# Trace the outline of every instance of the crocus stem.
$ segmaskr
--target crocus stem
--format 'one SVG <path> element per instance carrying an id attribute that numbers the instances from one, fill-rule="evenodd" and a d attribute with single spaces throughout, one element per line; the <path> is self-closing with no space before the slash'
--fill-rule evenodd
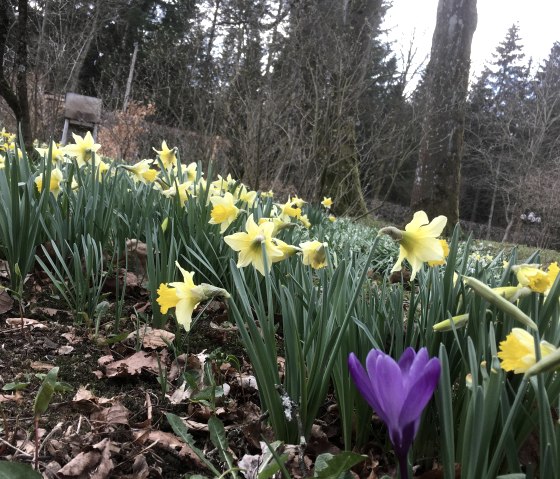
<path id="1" fill-rule="evenodd" d="M 404 455 L 399 455 L 399 463 L 400 475 L 400 479 L 409 479 L 408 468 L 407 454 L 402 454 Z"/>

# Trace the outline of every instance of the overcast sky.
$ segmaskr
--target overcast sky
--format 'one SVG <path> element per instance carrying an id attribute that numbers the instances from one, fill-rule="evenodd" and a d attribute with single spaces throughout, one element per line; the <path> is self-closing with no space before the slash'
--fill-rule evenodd
<path id="1" fill-rule="evenodd" d="M 535 65 L 547 57 L 554 41 L 560 41 L 560 0 L 477 0 L 478 20 L 477 27 L 473 38 L 471 75 L 476 75 L 483 69 L 485 62 L 490 62 L 497 46 L 505 38 L 508 28 L 514 23 L 519 24 L 521 41 L 527 59 L 532 56 Z M 392 30 L 388 33 L 389 40 L 393 42 L 393 51 L 406 53 L 413 38 L 416 51 L 416 65 L 426 58 L 430 51 L 432 37 L 435 26 L 438 0 L 392 0 L 393 7 L 388 10 L 383 28 Z"/>

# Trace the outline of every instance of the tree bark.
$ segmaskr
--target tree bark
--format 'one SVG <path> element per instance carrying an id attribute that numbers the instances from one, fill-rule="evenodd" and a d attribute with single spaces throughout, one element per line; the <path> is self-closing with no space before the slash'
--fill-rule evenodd
<path id="1" fill-rule="evenodd" d="M 14 20 L 12 6 L 9 0 L 0 0 L 0 94 L 14 113 L 17 122 L 22 134 L 24 143 L 29 153 L 32 149 L 32 137 L 28 102 L 27 81 L 28 58 L 27 49 L 27 32 L 28 10 L 27 0 L 18 0 L 18 15 L 16 25 L 15 63 L 16 71 L 16 84 L 15 92 L 6 77 L 4 69 L 4 60 L 8 39 L 8 33 Z"/>
<path id="2" fill-rule="evenodd" d="M 424 210 L 430 218 L 442 214 L 448 216 L 448 224 L 451 229 L 459 218 L 459 189 L 460 165 L 463 152 L 463 139 L 465 108 L 468 85 L 471 45 L 477 21 L 476 0 L 439 0 L 437 21 L 432 42 L 431 55 L 426 74 L 425 95 L 425 113 L 423 125 L 423 131 L 411 200 L 412 210 Z"/>

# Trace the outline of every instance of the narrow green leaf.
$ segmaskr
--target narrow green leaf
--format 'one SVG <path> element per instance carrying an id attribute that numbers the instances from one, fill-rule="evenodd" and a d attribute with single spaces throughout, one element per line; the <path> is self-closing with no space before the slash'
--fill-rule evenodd
<path id="1" fill-rule="evenodd" d="M 225 429 L 223 423 L 215 416 L 211 416 L 208 421 L 208 426 L 210 434 L 210 438 L 215 447 L 217 448 L 221 458 L 227 463 L 230 469 L 233 467 L 233 461 L 231 455 L 228 450 L 229 448 L 229 444 L 226 435 Z"/>
<path id="2" fill-rule="evenodd" d="M 53 367 L 46 375 L 42 384 L 39 390 L 35 399 L 34 406 L 34 414 L 37 416 L 43 414 L 47 411 L 49 405 L 52 399 L 52 397 L 55 391 L 56 382 L 59 369 L 58 367 Z"/>
<path id="3" fill-rule="evenodd" d="M 42 475 L 33 469 L 29 465 L 4 461 L 0 461 L 0 479 L 42 479 Z"/>
<path id="4" fill-rule="evenodd" d="M 345 478 L 345 473 L 349 471 L 354 466 L 367 459 L 367 456 L 358 454 L 350 451 L 345 451 L 335 456 L 329 453 L 325 453 L 318 456 L 315 463 L 315 473 L 313 477 L 323 479 L 341 479 Z"/>
<path id="5" fill-rule="evenodd" d="M 166 413 L 166 417 L 174 432 L 190 446 L 193 451 L 206 466 L 211 472 L 217 476 L 220 476 L 220 473 L 214 465 L 206 458 L 204 453 L 199 449 L 195 446 L 193 438 L 188 431 L 188 429 L 182 419 L 174 414 L 170 413 Z"/>

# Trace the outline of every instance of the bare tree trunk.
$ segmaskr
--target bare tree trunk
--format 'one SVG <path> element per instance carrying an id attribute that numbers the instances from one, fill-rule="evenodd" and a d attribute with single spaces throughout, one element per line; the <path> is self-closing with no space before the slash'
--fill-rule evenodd
<path id="1" fill-rule="evenodd" d="M 477 21 L 476 0 L 439 0 L 437 20 L 432 43 L 431 57 L 427 68 L 426 79 L 426 109 L 419 155 L 411 200 L 412 210 L 424 210 L 430 217 L 442 214 L 448 216 L 448 224 L 451 228 L 459 220 L 459 184 L 460 166 L 463 149 L 464 116 L 469 74 L 471 44 Z"/>
<path id="2" fill-rule="evenodd" d="M 69 77 L 65 86 L 66 91 L 73 92 L 77 92 L 79 84 L 79 76 L 86 59 L 88 52 L 95 37 L 98 28 L 99 14 L 99 6 L 98 2 L 95 2 L 93 16 L 90 28 L 84 43 L 81 48 L 73 66 Z"/>
<path id="3" fill-rule="evenodd" d="M 134 71 L 138 50 L 139 46 L 138 42 L 134 42 L 134 49 L 132 57 L 129 71 L 129 75 L 127 81 L 122 112 L 126 112 L 127 107 L 131 90 L 133 77 L 134 75 Z"/>
<path id="4" fill-rule="evenodd" d="M 27 32 L 28 10 L 27 0 L 18 0 L 18 14 L 16 26 L 15 65 L 17 70 L 15 92 L 6 78 L 3 65 L 4 56 L 6 51 L 8 36 L 8 32 L 14 19 L 12 6 L 8 0 L 0 0 L 0 94 L 5 100 L 14 113 L 16 120 L 21 131 L 26 148 L 30 153 L 32 149 L 32 137 L 30 121 L 27 87 L 27 71 L 28 67 L 27 42 Z"/>

